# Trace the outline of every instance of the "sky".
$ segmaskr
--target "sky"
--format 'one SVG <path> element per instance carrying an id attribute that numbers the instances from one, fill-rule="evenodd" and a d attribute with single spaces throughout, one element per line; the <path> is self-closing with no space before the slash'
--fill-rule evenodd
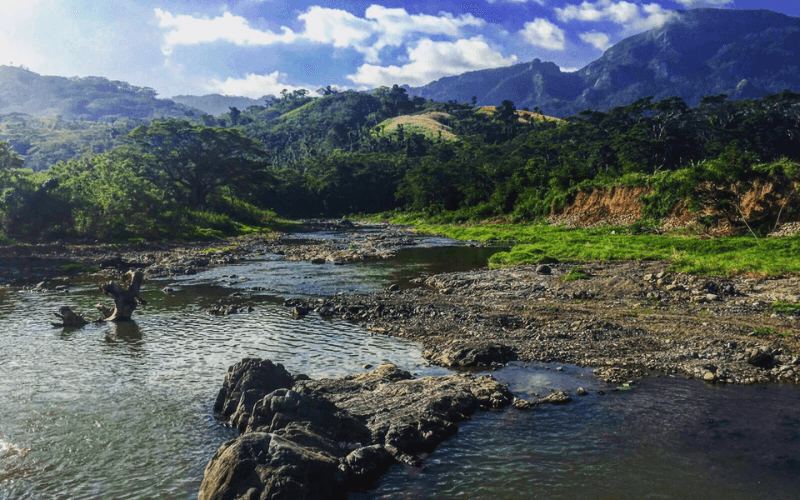
<path id="1" fill-rule="evenodd" d="M 601 56 L 605 49 L 624 38 L 662 25 L 678 10 L 709 7 L 724 9 L 767 9 L 800 17 L 800 2 L 789 0 L 515 0 L 410 1 L 376 0 L 366 2 L 346 0 L 235 0 L 224 2 L 193 0 L 0 0 L 0 65 L 23 66 L 42 75 L 75 76 L 101 76 L 155 89 L 162 98 L 182 94 L 201 95 L 215 93 L 256 97 L 304 88 L 312 91 L 327 85 L 342 89 L 366 89 L 395 84 L 419 86 L 445 76 L 527 62 L 536 58 L 556 63 L 565 71 L 575 71 Z"/>

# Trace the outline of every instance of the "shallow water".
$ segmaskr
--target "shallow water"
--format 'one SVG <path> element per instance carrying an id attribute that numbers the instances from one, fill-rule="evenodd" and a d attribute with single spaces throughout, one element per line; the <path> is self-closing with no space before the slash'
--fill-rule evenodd
<path id="1" fill-rule="evenodd" d="M 196 499 L 204 467 L 215 451 L 234 432 L 214 420 L 210 410 L 227 368 L 244 357 L 257 356 L 283 363 L 289 371 L 314 377 L 335 376 L 362 371 L 362 365 L 391 362 L 418 374 L 445 373 L 442 369 L 424 366 L 417 344 L 368 334 L 361 326 L 338 320 L 326 321 L 312 315 L 296 322 L 280 304 L 284 298 L 377 290 L 393 282 L 405 285 L 417 274 L 463 270 L 482 264 L 494 250 L 461 248 L 406 249 L 393 261 L 338 266 L 289 263 L 267 256 L 178 279 L 146 281 L 144 293 L 149 304 L 135 313 L 136 323 L 91 325 L 73 331 L 49 327 L 50 314 L 64 304 L 86 313 L 100 298 L 93 284 L 77 285 L 70 294 L 29 292 L 5 288 L 0 295 L 0 499 Z M 520 396 L 545 395 L 552 389 L 588 388 L 592 394 L 565 406 L 522 412 L 479 413 L 430 456 L 421 470 L 396 467 L 373 490 L 351 498 L 736 498 L 795 497 L 800 489 L 800 391 L 793 387 L 709 387 L 697 382 L 665 378 L 645 380 L 633 390 L 597 395 L 604 388 L 586 369 L 519 364 L 494 373 Z M 253 304 L 254 312 L 226 317 L 208 317 L 203 309 L 221 298 Z"/>
<path id="2" fill-rule="evenodd" d="M 552 389 L 565 389 L 576 399 L 566 406 L 550 406 L 526 412 L 512 409 L 499 413 L 481 413 L 460 427 L 460 432 L 437 448 L 421 470 L 394 466 L 375 490 L 351 496 L 352 500 L 399 499 L 449 499 L 462 498 L 495 500 L 536 498 L 549 499 L 722 499 L 796 498 L 800 492 L 800 390 L 790 386 L 748 387 L 715 387 L 695 381 L 666 377 L 645 379 L 630 390 L 619 391 L 597 382 L 588 370 L 567 366 L 563 372 L 553 370 L 554 366 L 516 364 L 492 374 L 509 385 L 518 396 L 528 397 L 532 391 L 545 396 Z M 587 397 L 575 396 L 575 390 L 582 386 L 591 392 Z"/>

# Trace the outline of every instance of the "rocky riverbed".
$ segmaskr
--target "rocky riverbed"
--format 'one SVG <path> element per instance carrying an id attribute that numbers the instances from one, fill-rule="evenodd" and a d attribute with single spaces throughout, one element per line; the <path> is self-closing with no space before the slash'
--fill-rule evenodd
<path id="1" fill-rule="evenodd" d="M 374 334 L 399 336 L 422 342 L 426 358 L 432 363 L 453 367 L 497 367 L 513 360 L 564 363 L 593 367 L 598 378 L 614 384 L 657 373 L 697 378 L 712 383 L 746 384 L 772 382 L 800 383 L 800 277 L 761 278 L 757 277 L 705 278 L 667 272 L 667 262 L 626 262 L 581 265 L 579 273 L 572 265 L 534 266 L 442 274 L 419 278 L 415 286 L 403 289 L 395 286 L 383 292 L 364 295 L 341 295 L 314 303 L 288 302 L 295 316 L 300 312 L 363 322 Z M 579 274 L 582 279 L 568 279 Z"/>
<path id="2" fill-rule="evenodd" d="M 414 232 L 407 228 L 388 224 L 355 225 L 347 220 L 337 221 L 316 221 L 300 224 L 293 233 L 269 233 L 209 242 L 147 243 L 127 245 L 105 244 L 67 244 L 62 242 L 34 245 L 17 245 L 0 248 L 0 285 L 13 284 L 29 285 L 40 289 L 53 289 L 60 284 L 49 284 L 50 281 L 80 274 L 93 273 L 102 278 L 117 279 L 129 270 L 142 270 L 146 278 L 186 275 L 193 275 L 211 266 L 230 264 L 242 259 L 252 259 L 264 254 L 281 255 L 287 260 L 340 265 L 360 261 L 392 258 L 399 249 L 415 245 Z M 304 233 L 330 231 L 336 238 L 313 240 L 304 239 Z"/>

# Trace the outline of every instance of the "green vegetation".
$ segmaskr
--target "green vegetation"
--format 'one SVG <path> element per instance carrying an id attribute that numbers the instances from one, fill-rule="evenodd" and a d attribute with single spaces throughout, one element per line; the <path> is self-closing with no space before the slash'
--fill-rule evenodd
<path id="1" fill-rule="evenodd" d="M 744 236 L 713 239 L 645 234 L 633 234 L 628 227 L 607 227 L 591 229 L 574 229 L 538 224 L 435 225 L 417 222 L 416 227 L 422 232 L 440 234 L 456 239 L 489 242 L 503 241 L 517 243 L 510 251 L 496 254 L 490 259 L 490 265 L 497 267 L 546 262 L 546 259 L 575 262 L 634 260 L 668 260 L 672 262 L 670 270 L 705 275 L 729 275 L 743 273 L 774 275 L 800 272 L 800 236 L 756 240 L 752 237 Z M 397 218 L 399 222 L 411 223 L 410 218 Z"/>
<path id="2" fill-rule="evenodd" d="M 587 279 L 591 277 L 583 268 L 579 267 L 573 267 L 562 279 L 565 281 L 573 281 Z"/>
<path id="3" fill-rule="evenodd" d="M 217 237 L 266 230 L 276 224 L 276 216 L 340 216 L 351 213 L 408 210 L 429 222 L 454 223 L 500 219 L 521 224 L 447 230 L 457 237 L 520 243 L 512 251 L 494 256 L 493 265 L 539 262 L 670 258 L 674 268 L 702 273 L 758 272 L 772 274 L 795 269 L 796 240 L 762 241 L 757 233 L 774 225 L 776 214 L 761 214 L 746 221 L 753 237 L 709 242 L 685 238 L 664 238 L 649 234 L 658 225 L 657 221 L 681 202 L 695 208 L 710 204 L 737 220 L 745 191 L 765 179 L 787 187 L 800 180 L 800 146 L 794 134 L 800 127 L 800 94 L 786 92 L 756 100 L 730 101 L 723 96 L 708 97 L 692 109 L 677 97 L 655 102 L 649 98 L 606 112 L 588 111 L 564 120 L 541 120 L 536 113 L 519 112 L 510 100 L 491 110 L 480 110 L 468 103 L 438 103 L 408 96 L 403 88 L 396 86 L 363 93 L 321 89 L 322 97 L 312 97 L 306 91 L 282 92 L 281 96 L 241 110 L 234 107 L 220 117 L 204 115 L 185 120 L 110 123 L 93 132 L 107 137 L 39 173 L 20 168 L 19 157 L 6 147 L 0 167 L 0 228 L 7 237 L 22 241 L 41 241 L 56 238 L 85 238 L 111 240 Z M 532 223 L 549 215 L 552 209 L 570 202 L 579 190 L 620 185 L 650 187 L 644 199 L 646 219 L 626 228 L 571 231 Z M 433 129 L 416 129 L 414 124 L 434 121 L 455 138 Z M 780 216 L 796 217 L 798 203 L 786 202 Z M 776 259 L 758 259 L 758 252 L 775 252 Z M 32 130 L 14 138 L 19 145 Z M 60 122 L 36 122 L 48 127 Z"/>
<path id="4" fill-rule="evenodd" d="M 771 309 L 775 312 L 789 314 L 796 314 L 800 313 L 800 304 L 791 303 L 783 302 L 776 302 L 772 304 Z"/>

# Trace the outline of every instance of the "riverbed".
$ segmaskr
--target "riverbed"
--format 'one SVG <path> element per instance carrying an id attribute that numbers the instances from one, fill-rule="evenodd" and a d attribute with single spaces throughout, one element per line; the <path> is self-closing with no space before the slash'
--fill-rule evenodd
<path id="1" fill-rule="evenodd" d="M 234 264 L 213 267 L 194 275 L 145 281 L 144 296 L 149 305 L 136 311 L 134 323 L 89 325 L 75 330 L 51 328 L 49 314 L 64 304 L 86 312 L 100 299 L 94 279 L 74 280 L 69 292 L 31 292 L 15 286 L 1 289 L 0 298 L 0 499 L 196 499 L 205 465 L 221 443 L 235 434 L 213 419 L 211 408 L 228 366 L 248 356 L 282 362 L 290 372 L 318 378 L 361 372 L 365 364 L 393 363 L 418 375 L 446 373 L 445 369 L 427 366 L 416 342 L 373 334 L 357 323 L 311 315 L 296 321 L 282 304 L 288 298 L 314 299 L 340 293 L 363 293 L 384 289 L 392 284 L 410 288 L 420 273 L 467 270 L 484 264 L 493 249 L 460 246 L 442 247 L 453 242 L 429 240 L 426 248 L 409 248 L 390 260 L 343 265 L 290 262 L 271 254 L 255 255 Z M 536 363 L 516 363 L 492 373 L 521 397 L 533 400 L 556 389 L 571 392 L 575 400 L 566 406 L 479 414 L 426 460 L 422 470 L 396 466 L 370 491 L 354 494 L 352 498 L 714 498 L 763 498 L 800 492 L 800 391 L 794 386 L 719 387 L 673 377 L 648 378 L 622 390 L 597 380 L 588 368 Z M 221 317 L 207 315 L 206 309 L 221 300 L 246 304 L 253 311 Z M 325 240 L 335 236 L 321 232 L 303 238 Z M 590 392 L 585 398 L 573 395 L 579 385 Z"/>

